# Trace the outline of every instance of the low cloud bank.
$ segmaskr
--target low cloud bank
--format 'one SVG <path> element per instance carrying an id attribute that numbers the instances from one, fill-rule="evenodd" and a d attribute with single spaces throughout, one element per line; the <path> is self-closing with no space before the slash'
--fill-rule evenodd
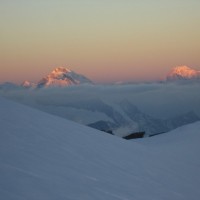
<path id="1" fill-rule="evenodd" d="M 190 111 L 194 111 L 200 118 L 200 91 L 199 93 L 200 83 L 198 82 L 196 83 L 190 83 L 186 84 L 180 83 L 159 83 L 137 84 L 115 85 L 90 85 L 74 86 L 62 88 L 34 89 L 21 89 L 23 88 L 14 89 L 0 90 L 0 94 L 5 97 L 21 103 L 29 105 L 38 108 L 48 106 L 66 106 L 72 104 L 80 104 L 83 102 L 89 102 L 94 99 L 98 99 L 108 104 L 113 105 L 122 101 L 125 99 L 129 101 L 136 106 L 141 110 L 146 113 L 154 117 L 161 118 L 163 119 L 175 116 Z"/>
<path id="2" fill-rule="evenodd" d="M 34 90 L 28 89 L 17 88 L 0 90 L 0 94 L 5 97 L 21 103 L 36 107 L 52 105 L 50 106 L 63 106 L 71 104 L 78 104 L 81 102 L 89 102 L 93 99 L 99 99 L 109 104 L 113 104 L 121 102 L 125 99 L 129 101 L 135 105 L 141 110 L 146 113 L 155 117 L 162 118 L 166 118 L 181 114 L 192 110 L 198 115 L 200 116 L 200 94 L 199 89 L 200 83 L 183 84 L 173 83 L 153 83 L 149 84 L 138 84 L 116 85 L 84 85 L 61 88 L 35 89 Z"/>

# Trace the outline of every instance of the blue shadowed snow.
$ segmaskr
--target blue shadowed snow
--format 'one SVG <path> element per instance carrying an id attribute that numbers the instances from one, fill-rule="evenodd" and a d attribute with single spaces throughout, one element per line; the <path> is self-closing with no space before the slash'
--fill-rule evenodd
<path id="1" fill-rule="evenodd" d="M 172 132 L 158 136 L 135 141 L 127 141 L 122 139 L 75 123 L 52 115 L 47 114 L 13 102 L 0 98 L 0 197 L 4 200 L 86 200 L 131 200 L 135 199 L 140 200 L 198 200 L 200 197 L 200 159 L 199 155 L 200 149 L 200 123 L 196 123 L 188 126 L 182 127 Z"/>

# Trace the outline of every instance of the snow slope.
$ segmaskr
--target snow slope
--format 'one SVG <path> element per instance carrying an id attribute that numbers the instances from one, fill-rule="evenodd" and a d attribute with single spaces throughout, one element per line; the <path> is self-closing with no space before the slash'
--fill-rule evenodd
<path id="1" fill-rule="evenodd" d="M 131 200 L 135 199 L 140 200 L 198 200 L 200 197 L 200 160 L 199 156 L 200 146 L 200 122 L 177 129 L 173 132 L 150 138 L 134 141 L 127 141 L 117 137 L 77 124 L 73 122 L 26 107 L 0 98 L 0 197 L 4 200 L 81 200 Z"/>

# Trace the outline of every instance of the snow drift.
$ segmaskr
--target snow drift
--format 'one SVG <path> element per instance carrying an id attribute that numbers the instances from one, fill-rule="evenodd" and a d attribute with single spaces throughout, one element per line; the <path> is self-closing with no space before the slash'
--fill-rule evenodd
<path id="1" fill-rule="evenodd" d="M 200 122 L 180 128 L 172 132 L 158 136 L 141 140 L 133 141 L 127 141 L 117 137 L 77 124 L 73 122 L 32 109 L 0 98 L 0 198 L 6 200 L 53 200 L 57 199 L 62 200 L 101 200 L 121 200 L 130 200 L 134 199 L 141 200 L 189 200 L 196 200 L 200 198 L 200 192 L 199 188 L 200 182 L 200 160 L 199 156 L 200 146 Z"/>

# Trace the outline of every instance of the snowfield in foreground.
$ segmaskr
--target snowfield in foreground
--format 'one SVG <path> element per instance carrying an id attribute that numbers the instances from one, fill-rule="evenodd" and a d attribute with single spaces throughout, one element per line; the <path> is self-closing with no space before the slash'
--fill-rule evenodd
<path id="1" fill-rule="evenodd" d="M 200 199 L 200 192 L 199 188 L 200 182 L 200 122 L 176 129 L 175 131 L 154 137 L 140 140 L 128 141 L 66 120 L 61 118 L 44 113 L 0 98 L 0 199 L 5 200 L 102 200 L 187 200 L 196 200 Z"/>

